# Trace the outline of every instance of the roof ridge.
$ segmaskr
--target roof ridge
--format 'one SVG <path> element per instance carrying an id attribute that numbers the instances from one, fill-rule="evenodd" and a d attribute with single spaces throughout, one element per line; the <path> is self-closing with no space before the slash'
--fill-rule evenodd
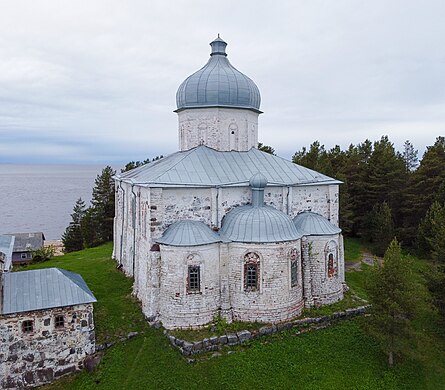
<path id="1" fill-rule="evenodd" d="M 77 273 L 60 268 L 56 267 L 52 267 L 60 273 L 65 277 L 70 280 L 70 282 L 74 284 L 84 292 L 93 298 L 95 298 L 92 292 L 89 288 L 88 286 L 81 275 Z M 77 277 L 80 277 L 80 280 L 78 280 L 74 279 L 70 276 L 73 275 Z"/>
<path id="2" fill-rule="evenodd" d="M 323 176 L 335 181 L 337 181 L 337 179 L 331 177 L 320 172 L 314 170 L 310 168 L 305 167 L 292 161 L 280 156 L 272 154 L 265 152 L 253 147 L 249 151 L 253 150 L 258 152 L 262 154 L 268 154 L 274 158 L 277 159 L 293 164 L 299 167 L 309 171 L 316 174 L 315 177 L 318 176 L 320 177 Z"/>

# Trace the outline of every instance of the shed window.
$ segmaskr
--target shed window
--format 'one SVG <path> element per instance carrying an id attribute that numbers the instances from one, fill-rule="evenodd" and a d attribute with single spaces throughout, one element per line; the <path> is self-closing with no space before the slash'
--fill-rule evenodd
<path id="1" fill-rule="evenodd" d="M 33 320 L 26 320 L 22 322 L 22 329 L 23 333 L 29 333 L 33 332 L 33 327 L 34 323 Z"/>
<path id="2" fill-rule="evenodd" d="M 250 252 L 245 255 L 244 272 L 244 287 L 245 291 L 255 291 L 259 289 L 259 256 L 255 253 Z"/>
<path id="3" fill-rule="evenodd" d="M 21 259 L 27 259 L 28 255 L 27 257 L 27 253 L 21 253 Z"/>
<path id="4" fill-rule="evenodd" d="M 55 316 L 55 326 L 56 328 L 60 328 L 64 327 L 64 316 L 62 315 L 59 315 Z"/>
<path id="5" fill-rule="evenodd" d="M 188 280 L 187 291 L 191 293 L 200 292 L 200 266 L 192 265 L 193 266 L 188 266 Z"/>

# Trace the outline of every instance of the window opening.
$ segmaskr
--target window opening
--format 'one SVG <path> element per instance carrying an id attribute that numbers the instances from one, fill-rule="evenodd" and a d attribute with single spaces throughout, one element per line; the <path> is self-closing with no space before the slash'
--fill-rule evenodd
<path id="1" fill-rule="evenodd" d="M 199 266 L 191 265 L 193 266 L 188 266 L 188 284 L 187 288 L 188 292 L 200 292 L 200 266 Z"/>
<path id="2" fill-rule="evenodd" d="M 55 317 L 55 327 L 58 328 L 64 327 L 64 316 L 62 315 L 58 315 L 56 316 Z"/>
<path id="3" fill-rule="evenodd" d="M 33 321 L 31 320 L 26 320 L 22 322 L 22 331 L 25 333 L 29 333 L 33 332 Z"/>
<path id="4" fill-rule="evenodd" d="M 255 291 L 259 289 L 259 258 L 258 254 L 250 252 L 245 255 L 244 274 L 244 289 L 247 291 Z"/>

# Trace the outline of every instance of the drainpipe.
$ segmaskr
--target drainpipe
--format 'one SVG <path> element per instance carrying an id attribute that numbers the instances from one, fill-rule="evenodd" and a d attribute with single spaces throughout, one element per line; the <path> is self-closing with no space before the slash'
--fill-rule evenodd
<path id="1" fill-rule="evenodd" d="M 217 190 L 216 195 L 216 219 L 218 229 L 220 227 L 219 212 L 219 197 L 220 187 L 217 187 L 216 190 Z"/>
<path id="2" fill-rule="evenodd" d="M 134 184 L 131 185 L 132 201 L 132 207 L 131 211 L 132 215 L 133 238 L 133 262 L 132 260 L 133 266 L 133 277 L 135 277 L 135 254 L 136 250 L 135 246 L 136 240 L 136 201 L 137 197 L 134 191 Z"/>
<path id="3" fill-rule="evenodd" d="M 123 247 L 123 239 L 124 229 L 125 209 L 125 191 L 123 187 L 122 186 L 122 181 L 119 181 L 119 187 L 122 192 L 122 218 L 121 225 L 120 244 L 120 265 L 122 265 Z"/>
<path id="4" fill-rule="evenodd" d="M 288 216 L 289 214 L 290 209 L 289 204 L 289 200 L 290 190 L 290 186 L 287 187 L 286 204 L 286 212 Z"/>

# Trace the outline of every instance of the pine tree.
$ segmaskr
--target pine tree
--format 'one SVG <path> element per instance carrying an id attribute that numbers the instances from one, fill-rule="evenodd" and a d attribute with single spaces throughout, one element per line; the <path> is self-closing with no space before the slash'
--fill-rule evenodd
<path id="1" fill-rule="evenodd" d="M 404 148 L 403 155 L 402 155 L 405 165 L 406 172 L 412 172 L 417 167 L 418 163 L 418 150 L 415 150 L 413 144 L 408 140 L 406 140 L 404 144 Z"/>
<path id="2" fill-rule="evenodd" d="M 406 198 L 403 206 L 403 223 L 407 243 L 412 244 L 416 238 L 418 225 L 434 201 L 438 199 L 443 189 L 445 178 L 445 137 L 438 137 L 434 145 L 428 147 L 417 169 L 410 175 L 406 193 Z"/>
<path id="3" fill-rule="evenodd" d="M 369 214 L 367 215 L 365 229 L 365 237 L 371 242 L 375 243 L 375 251 L 377 255 L 382 256 L 394 236 L 394 226 L 390 206 L 385 202 L 375 205 Z"/>
<path id="4" fill-rule="evenodd" d="M 412 320 L 419 310 L 423 293 L 412 274 L 408 259 L 402 257 L 401 249 L 399 244 L 395 238 L 390 244 L 385 254 L 383 265 L 375 265 L 368 275 L 365 285 L 371 305 L 371 316 L 367 323 L 367 329 L 369 333 L 379 340 L 384 351 L 388 357 L 388 364 L 392 367 L 397 356 L 405 352 L 412 328 Z"/>
<path id="5" fill-rule="evenodd" d="M 106 241 L 102 241 L 101 236 L 99 231 L 99 227 L 98 222 L 95 216 L 95 212 L 94 208 L 90 207 L 86 211 L 82 221 L 81 229 L 83 244 L 85 248 L 95 247 Z"/>
<path id="6" fill-rule="evenodd" d="M 89 236 L 91 235 L 93 227 L 95 226 L 96 238 L 93 240 L 88 240 L 91 244 L 96 242 L 101 243 L 113 240 L 113 228 L 115 208 L 115 189 L 113 177 L 116 173 L 109 165 L 103 169 L 101 174 L 97 176 L 93 190 L 91 203 L 92 203 L 91 209 L 87 221 L 89 225 L 86 227 L 85 231 L 90 231 Z"/>
<path id="7" fill-rule="evenodd" d="M 84 247 L 83 242 L 81 224 L 86 211 L 85 208 L 85 203 L 80 197 L 76 202 L 71 215 L 72 220 L 62 236 L 62 241 L 64 245 L 64 249 L 65 253 L 81 250 Z"/>
<path id="8" fill-rule="evenodd" d="M 442 253 L 445 253 L 445 204 L 441 204 L 438 202 L 434 202 L 429 209 L 419 225 L 418 231 L 417 242 L 418 248 L 424 252 L 430 254 L 434 260 L 439 261 Z"/>
<path id="9" fill-rule="evenodd" d="M 271 146 L 260 143 L 258 143 L 258 150 L 274 155 L 275 155 L 275 149 L 272 147 Z"/>

